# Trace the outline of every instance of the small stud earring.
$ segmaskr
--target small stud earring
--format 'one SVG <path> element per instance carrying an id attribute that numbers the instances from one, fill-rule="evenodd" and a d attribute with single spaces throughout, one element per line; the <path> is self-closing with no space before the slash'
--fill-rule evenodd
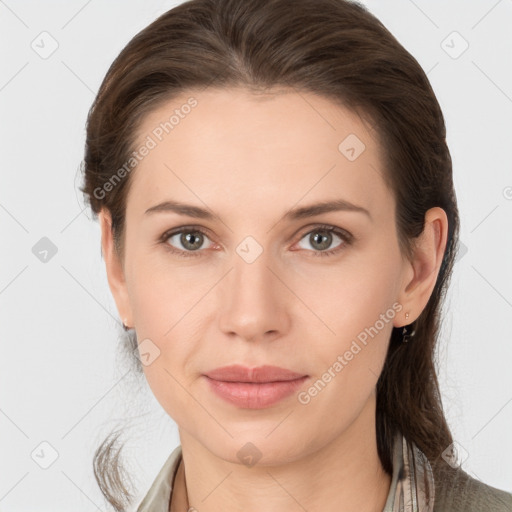
<path id="1" fill-rule="evenodd" d="M 406 343 L 407 342 L 414 336 L 416 332 L 415 329 L 412 329 L 412 324 L 409 326 L 404 326 L 402 330 L 402 343 Z M 408 318 L 410 313 L 406 313 L 405 315 L 406 321 Z"/>

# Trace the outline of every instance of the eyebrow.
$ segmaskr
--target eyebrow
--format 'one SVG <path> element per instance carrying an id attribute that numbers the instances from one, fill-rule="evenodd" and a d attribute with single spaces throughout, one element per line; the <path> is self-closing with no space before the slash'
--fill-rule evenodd
<path id="1" fill-rule="evenodd" d="M 336 211 L 349 211 L 362 213 L 372 219 L 370 212 L 365 208 L 354 204 L 344 199 L 336 199 L 338 200 L 325 201 L 310 205 L 296 208 L 289 210 L 283 215 L 283 219 L 291 221 L 298 220 L 319 215 L 325 213 Z M 202 219 L 213 220 L 217 217 L 209 210 L 196 206 L 178 202 L 177 201 L 167 200 L 147 209 L 144 214 L 151 214 L 159 212 L 173 212 L 177 214 Z"/>

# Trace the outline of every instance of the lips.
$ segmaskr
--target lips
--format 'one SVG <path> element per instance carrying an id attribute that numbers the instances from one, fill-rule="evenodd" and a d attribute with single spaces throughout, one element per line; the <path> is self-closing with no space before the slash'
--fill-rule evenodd
<path id="1" fill-rule="evenodd" d="M 296 380 L 305 376 L 305 374 L 298 373 L 287 369 L 274 366 L 263 366 L 252 368 L 253 369 L 239 365 L 232 365 L 215 369 L 206 373 L 206 376 L 214 380 L 229 382 L 247 382 L 258 383 Z"/>
<path id="2" fill-rule="evenodd" d="M 239 365 L 232 365 L 210 371 L 204 375 L 210 389 L 216 395 L 232 405 L 242 408 L 251 409 L 261 409 L 273 405 L 294 393 L 310 376 L 273 366 L 266 366 L 250 368 Z"/>

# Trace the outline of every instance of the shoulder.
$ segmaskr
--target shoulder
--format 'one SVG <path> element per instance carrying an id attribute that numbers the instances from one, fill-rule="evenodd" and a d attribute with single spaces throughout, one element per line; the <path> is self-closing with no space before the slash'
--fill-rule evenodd
<path id="1" fill-rule="evenodd" d="M 490 486 L 466 473 L 461 467 L 453 468 L 444 461 L 437 466 L 432 466 L 435 484 L 434 512 L 512 512 L 512 493 Z"/>

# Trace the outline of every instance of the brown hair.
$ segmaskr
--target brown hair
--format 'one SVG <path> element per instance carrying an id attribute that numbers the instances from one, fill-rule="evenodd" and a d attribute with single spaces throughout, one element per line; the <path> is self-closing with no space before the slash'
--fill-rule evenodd
<path id="1" fill-rule="evenodd" d="M 437 205 L 445 210 L 449 222 L 447 246 L 435 287 L 427 305 L 417 320 L 414 341 L 402 345 L 400 329 L 393 329 L 384 368 L 377 383 L 377 409 L 376 421 L 378 452 L 385 471 L 391 474 L 393 435 L 398 429 L 434 463 L 453 441 L 442 407 L 436 369 L 435 350 L 440 326 L 441 308 L 455 259 L 458 241 L 459 219 L 452 179 L 452 167 L 442 112 L 426 75 L 418 63 L 376 17 L 361 4 L 346 0 L 189 0 L 163 14 L 130 41 L 111 65 L 88 115 L 84 168 L 85 176 L 83 189 L 94 213 L 105 207 L 111 214 L 113 235 L 121 258 L 123 254 L 123 229 L 127 194 L 131 180 L 129 174 L 107 194 L 96 193 L 130 157 L 142 118 L 160 104 L 185 91 L 207 86 L 222 87 L 239 86 L 261 91 L 276 87 L 289 87 L 318 94 L 353 110 L 370 121 L 378 133 L 384 152 L 385 180 L 396 200 L 396 225 L 402 253 L 410 258 L 415 237 L 422 234 L 426 210 Z M 103 494 L 119 512 L 131 498 L 123 485 L 116 451 L 110 438 L 99 447 L 94 458 L 95 474 Z"/>

